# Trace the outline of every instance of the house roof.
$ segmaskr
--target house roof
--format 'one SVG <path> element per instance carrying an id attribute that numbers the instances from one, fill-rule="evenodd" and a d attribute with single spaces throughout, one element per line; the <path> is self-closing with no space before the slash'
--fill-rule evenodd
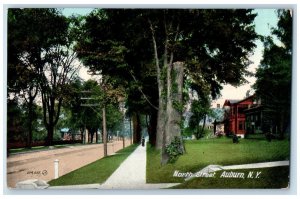
<path id="1" fill-rule="evenodd" d="M 243 99 L 236 103 L 240 103 L 249 99 L 254 98 L 255 98 L 255 94 L 251 95 Z"/>
<path id="2" fill-rule="evenodd" d="M 226 100 L 225 101 L 223 107 L 227 105 L 229 105 L 237 103 L 242 100 L 232 99 L 228 99 Z"/>
<path id="3" fill-rule="evenodd" d="M 242 100 L 232 99 L 228 99 L 228 101 L 232 104 L 236 103 Z"/>
<path id="4" fill-rule="evenodd" d="M 227 105 L 236 104 L 243 102 L 251 98 L 255 97 L 255 93 L 254 95 L 249 96 L 243 99 L 235 100 L 237 99 L 229 99 L 225 100 L 223 107 Z"/>

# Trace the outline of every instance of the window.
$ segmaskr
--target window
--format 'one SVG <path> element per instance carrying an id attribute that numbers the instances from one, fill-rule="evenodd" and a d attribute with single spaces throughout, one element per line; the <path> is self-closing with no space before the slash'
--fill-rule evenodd
<path id="1" fill-rule="evenodd" d="M 220 104 L 217 104 L 217 108 L 220 108 Z"/>
<path id="2" fill-rule="evenodd" d="M 242 121 L 239 121 L 239 130 L 244 130 L 244 125 Z"/>

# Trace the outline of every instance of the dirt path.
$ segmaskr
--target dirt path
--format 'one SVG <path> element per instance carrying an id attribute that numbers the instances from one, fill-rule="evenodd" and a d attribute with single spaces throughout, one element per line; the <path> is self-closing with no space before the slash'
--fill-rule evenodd
<path id="1" fill-rule="evenodd" d="M 10 188 L 14 188 L 17 182 L 29 179 L 39 179 L 47 181 L 54 179 L 54 160 L 57 159 L 59 160 L 59 176 L 61 176 L 79 168 L 97 160 L 103 158 L 103 144 L 94 144 L 92 145 L 72 146 L 65 148 L 43 151 L 27 153 L 23 154 L 13 155 L 7 158 L 7 186 Z M 108 144 L 108 155 L 112 154 L 123 148 L 123 141 L 115 141 Z M 130 141 L 126 139 L 125 146 L 130 145 Z"/>

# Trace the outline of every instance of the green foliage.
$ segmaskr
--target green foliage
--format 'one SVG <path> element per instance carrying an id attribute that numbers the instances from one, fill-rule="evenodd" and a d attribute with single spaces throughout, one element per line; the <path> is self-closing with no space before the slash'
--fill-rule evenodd
<path id="1" fill-rule="evenodd" d="M 172 104 L 175 110 L 176 110 L 180 113 L 182 113 L 184 109 L 184 104 L 183 103 L 176 100 L 173 100 L 173 104 Z"/>
<path id="2" fill-rule="evenodd" d="M 221 84 L 226 83 L 238 85 L 246 81 L 245 80 L 244 76 L 248 74 L 247 67 L 251 63 L 248 56 L 255 46 L 254 42 L 257 37 L 254 29 L 254 25 L 253 21 L 256 15 L 251 10 L 239 9 L 232 9 L 216 10 L 211 9 L 207 10 L 193 10 L 189 13 L 192 15 L 188 24 L 194 27 L 189 34 L 191 37 L 185 41 L 181 48 L 183 51 L 183 57 L 186 62 L 186 72 L 192 79 L 195 86 L 199 86 L 200 89 L 207 86 L 213 98 L 216 98 L 222 88 Z"/>
<path id="3" fill-rule="evenodd" d="M 63 99 L 67 94 L 66 86 L 74 74 L 76 69 L 73 63 L 75 55 L 71 53 L 71 47 L 73 40 L 69 34 L 69 22 L 66 17 L 61 14 L 57 9 L 49 8 L 32 8 L 16 9 L 12 8 L 8 10 L 8 75 L 9 79 L 8 86 L 8 92 L 17 96 L 21 101 L 24 100 L 28 103 L 28 135 L 27 144 L 29 144 L 32 133 L 32 126 L 34 122 L 32 113 L 33 111 L 32 105 L 38 92 L 41 94 L 44 116 L 43 121 L 48 133 L 47 140 L 47 144 L 51 144 L 53 137 L 53 131 L 59 119 L 60 111 Z"/>
<path id="4" fill-rule="evenodd" d="M 110 105 L 106 106 L 106 115 L 107 129 L 114 132 L 119 131 L 122 129 L 123 121 L 123 113 L 119 110 L 118 106 L 112 105 L 114 104 L 108 104 Z"/>
<path id="5" fill-rule="evenodd" d="M 7 133 L 8 142 L 26 142 L 26 140 L 28 133 L 28 119 L 27 119 L 29 114 L 28 111 L 27 104 L 20 104 L 15 100 L 17 99 L 9 100 L 8 98 L 7 107 L 7 124 L 8 128 Z M 43 123 L 42 107 L 39 106 L 35 104 L 33 104 L 32 111 L 32 141 L 44 141 L 47 134 Z"/>
<path id="6" fill-rule="evenodd" d="M 279 16 L 278 27 L 273 29 L 272 33 L 278 37 L 281 43 L 278 45 L 274 42 L 271 36 L 264 38 L 264 47 L 263 58 L 257 71 L 256 76 L 257 79 L 254 86 L 257 96 L 261 101 L 261 102 L 264 107 L 265 117 L 265 122 L 262 128 L 263 132 L 270 132 L 271 128 L 278 129 L 282 138 L 288 130 L 290 125 L 291 93 L 292 59 L 292 19 L 289 10 L 279 10 L 278 15 Z"/>
<path id="7" fill-rule="evenodd" d="M 183 154 L 182 147 L 181 139 L 178 137 L 176 135 L 169 145 L 166 146 L 165 150 L 169 157 L 169 158 L 168 162 L 171 163 L 175 163 L 179 156 Z"/>
<path id="8" fill-rule="evenodd" d="M 205 122 L 207 115 L 210 115 L 212 111 L 211 112 L 210 105 L 210 101 L 208 97 L 207 96 L 198 100 L 194 100 L 192 101 L 191 110 L 192 115 L 190 118 L 189 123 L 189 127 L 192 128 L 197 139 L 203 137 L 204 133 L 204 126 L 200 127 L 200 124 L 199 124 L 201 120 L 205 123 Z"/>
<path id="9" fill-rule="evenodd" d="M 26 116 L 24 113 L 24 110 L 21 109 L 23 108 L 19 106 L 17 101 L 15 100 L 8 100 L 7 103 L 7 127 L 8 125 L 7 132 L 7 138 L 8 142 L 19 141 L 25 141 L 24 139 L 26 136 L 25 130 L 26 126 L 25 120 L 24 120 Z"/>
<path id="10" fill-rule="evenodd" d="M 106 119 L 107 129 L 114 132 L 121 129 L 122 125 L 123 117 L 123 113 L 119 110 L 119 105 L 116 101 L 114 96 L 109 97 L 97 82 L 93 80 L 89 80 L 85 82 L 78 80 L 73 82 L 70 86 L 70 97 L 67 102 L 65 108 L 64 106 L 63 112 L 66 112 L 65 116 L 66 116 L 64 124 L 62 124 L 63 120 L 59 125 L 62 127 L 68 127 L 76 130 L 80 129 L 81 130 L 86 127 L 92 131 L 95 131 L 102 128 L 102 109 L 105 104 L 106 111 Z M 82 106 L 82 104 L 91 104 L 96 106 Z M 108 90 L 107 92 L 112 92 L 112 90 Z"/>
<path id="11" fill-rule="evenodd" d="M 205 94 L 216 97 L 222 87 L 219 85 L 226 83 L 237 85 L 244 82 L 243 75 L 248 74 L 246 69 L 250 62 L 248 56 L 255 46 L 254 42 L 257 36 L 254 30 L 253 21 L 256 15 L 251 10 L 237 9 L 226 10 L 206 9 L 97 9 L 85 18 L 85 23 L 80 25 L 82 38 L 78 39 L 75 49 L 79 58 L 92 72 L 106 76 L 126 88 L 127 105 L 130 113 L 136 112 L 153 113 L 159 102 L 166 101 L 166 70 L 170 61 L 181 61 L 185 63 L 186 76 L 190 77 L 194 85 L 199 88 L 198 91 L 205 90 Z M 174 103 L 178 110 L 182 109 L 182 105 Z M 161 85 L 162 90 L 159 94 L 158 81 Z M 162 103 L 161 109 L 165 110 L 166 103 Z M 175 85 L 168 85 L 175 88 Z M 139 93 L 143 90 L 144 94 Z"/>
<path id="12" fill-rule="evenodd" d="M 182 136 L 185 137 L 192 137 L 192 136 L 194 133 L 194 129 L 193 129 L 189 127 L 185 127 L 184 129 L 183 127 Z"/>

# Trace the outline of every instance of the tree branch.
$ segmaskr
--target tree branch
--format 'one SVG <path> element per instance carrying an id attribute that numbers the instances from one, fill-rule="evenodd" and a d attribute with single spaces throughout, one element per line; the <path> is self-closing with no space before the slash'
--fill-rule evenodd
<path id="1" fill-rule="evenodd" d="M 155 31 L 153 27 L 152 23 L 150 19 L 148 19 L 149 25 L 150 25 L 150 29 L 152 34 L 152 38 L 154 51 L 155 60 L 157 71 L 157 77 L 158 85 L 160 85 L 160 71 L 159 60 L 157 50 L 157 46 L 155 38 Z"/>
<path id="2" fill-rule="evenodd" d="M 145 99 L 150 105 L 151 106 L 155 109 L 158 110 L 158 107 L 157 107 L 150 102 L 150 101 L 144 93 L 140 87 L 138 87 L 138 89 L 141 93 Z M 134 75 L 133 75 L 131 71 L 130 72 L 130 73 L 136 83 L 138 82 Z"/>

